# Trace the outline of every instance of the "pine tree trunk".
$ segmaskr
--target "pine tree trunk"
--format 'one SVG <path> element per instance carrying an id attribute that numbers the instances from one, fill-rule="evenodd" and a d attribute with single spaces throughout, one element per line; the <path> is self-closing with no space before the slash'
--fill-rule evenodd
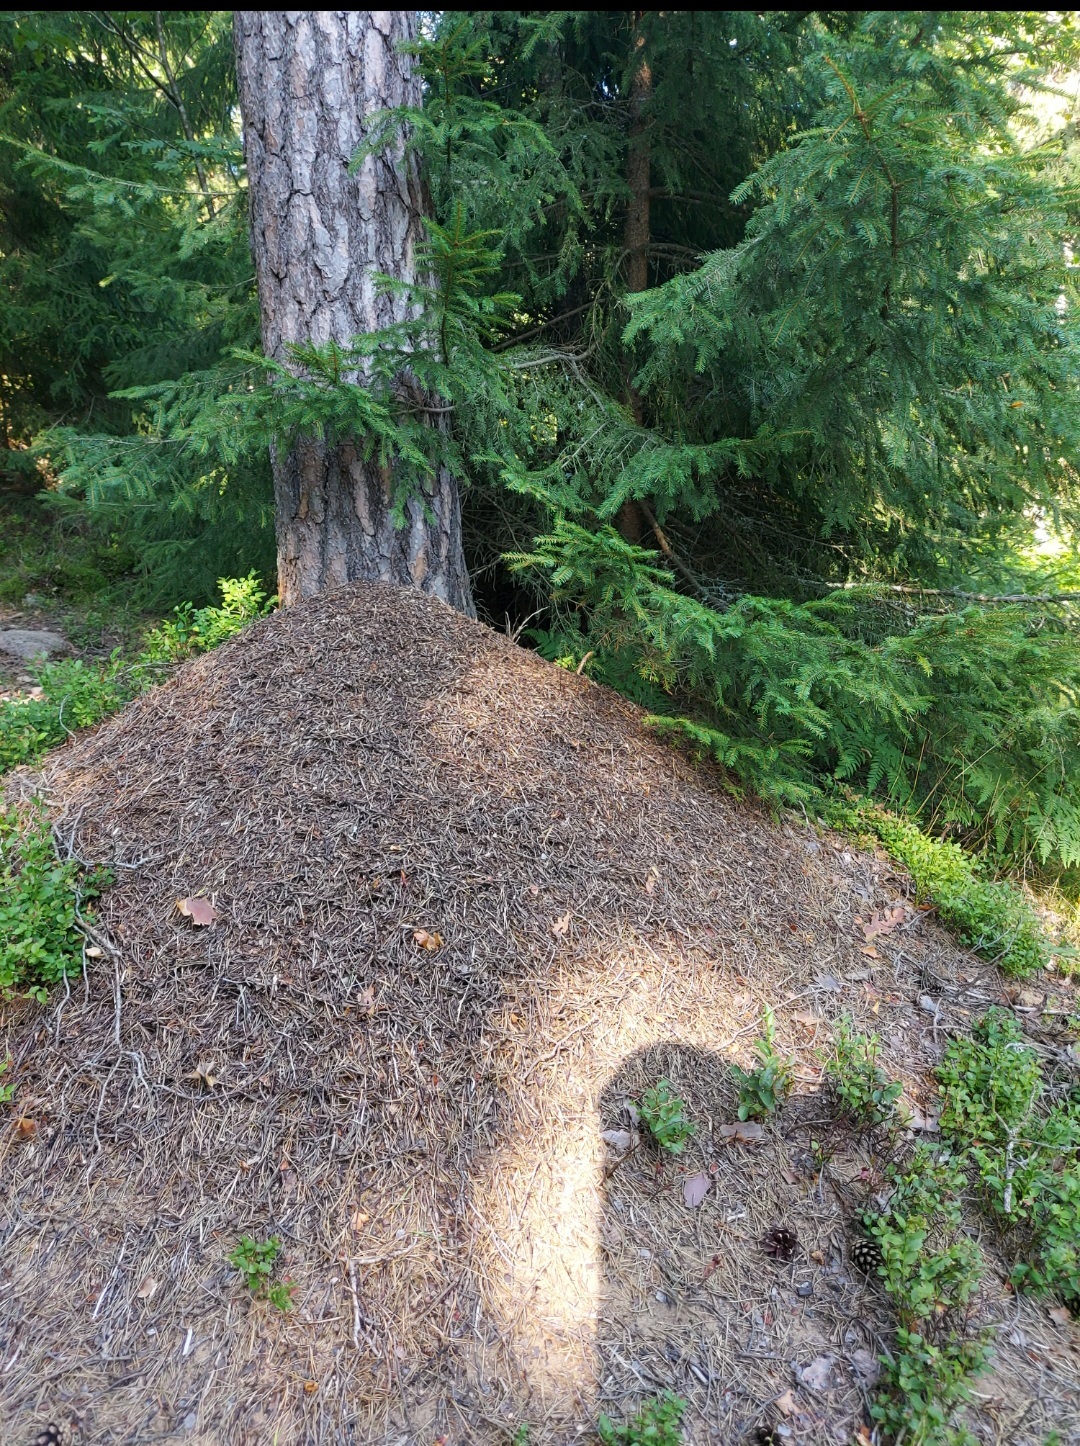
<path id="1" fill-rule="evenodd" d="M 290 343 L 347 344 L 357 335 L 405 318 L 405 301 L 376 291 L 371 274 L 380 271 L 406 282 L 415 280 L 416 248 L 422 237 L 422 191 L 415 160 L 404 158 L 402 140 L 349 176 L 347 166 L 365 138 L 366 117 L 378 109 L 420 103 L 420 84 L 409 57 L 397 53 L 396 44 L 416 37 L 419 12 L 235 12 L 235 45 L 250 199 L 252 245 L 259 295 L 264 353 L 287 366 Z M 393 525 L 391 475 L 349 441 L 334 445 L 310 437 L 273 453 L 280 598 L 284 605 L 358 579 L 390 581 L 436 595 L 471 616 L 474 612 L 461 541 L 460 501 L 455 480 L 442 470 L 407 504 L 404 528 Z"/>
<path id="2" fill-rule="evenodd" d="M 634 293 L 648 289 L 648 248 L 650 236 L 650 206 L 651 160 L 647 132 L 648 119 L 646 111 L 652 88 L 652 75 L 644 50 L 644 39 L 639 30 L 634 40 L 634 66 L 629 99 L 630 120 L 627 165 L 627 180 L 629 195 L 624 231 L 624 244 L 627 256 L 627 292 Z M 616 526 L 626 540 L 639 544 L 648 528 L 639 501 L 631 498 L 623 503 L 616 518 Z M 643 419 L 642 400 L 635 387 L 627 381 L 627 396 L 635 421 L 641 426 Z M 636 25 L 640 27 L 643 12 L 634 12 Z"/>

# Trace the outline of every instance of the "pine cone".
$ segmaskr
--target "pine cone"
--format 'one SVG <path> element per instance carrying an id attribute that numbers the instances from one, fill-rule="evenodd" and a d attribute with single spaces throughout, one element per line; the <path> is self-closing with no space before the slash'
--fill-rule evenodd
<path id="1" fill-rule="evenodd" d="M 882 1250 L 877 1240 L 867 1236 L 859 1236 L 851 1244 L 849 1253 L 852 1263 L 867 1275 L 875 1275 L 883 1262 Z"/>
<path id="2" fill-rule="evenodd" d="M 768 1230 L 762 1240 L 762 1247 L 767 1254 L 780 1261 L 790 1261 L 794 1257 L 798 1244 L 798 1238 L 794 1229 L 781 1225 L 776 1225 Z"/>

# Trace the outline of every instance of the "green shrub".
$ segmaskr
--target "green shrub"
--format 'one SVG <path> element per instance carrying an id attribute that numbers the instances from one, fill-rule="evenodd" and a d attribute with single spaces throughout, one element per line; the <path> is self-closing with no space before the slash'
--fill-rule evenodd
<path id="1" fill-rule="evenodd" d="M 974 1028 L 972 1036 L 951 1041 L 937 1073 L 943 1096 L 941 1127 L 946 1136 L 972 1162 L 991 1211 L 1013 1235 L 1018 1257 L 1011 1276 L 1014 1284 L 1041 1291 L 1056 1290 L 1068 1301 L 1080 1300 L 1080 1103 L 1073 1098 L 1048 1107 L 1044 1104 L 1045 1088 L 1035 1051 L 1025 1044 L 1017 1021 L 1003 1010 L 991 1010 Z"/>
<path id="2" fill-rule="evenodd" d="M 117 654 L 107 664 L 95 665 L 78 660 L 64 660 L 36 665 L 33 671 L 44 695 L 39 698 L 16 698 L 0 704 L 0 772 L 29 761 L 66 740 L 78 728 L 91 726 L 122 707 L 140 690 L 139 681 L 121 661 Z"/>
<path id="3" fill-rule="evenodd" d="M 173 615 L 148 634 L 139 660 L 144 663 L 172 663 L 216 647 L 237 633 L 250 622 L 265 615 L 276 606 L 277 598 L 268 596 L 260 586 L 256 575 L 253 571 L 243 578 L 218 580 L 223 599 L 220 606 L 195 609 L 189 602 L 174 608 Z"/>
<path id="4" fill-rule="evenodd" d="M 273 1282 L 269 1280 L 282 1248 L 280 1237 L 274 1236 L 261 1242 L 248 1235 L 244 1235 L 228 1258 L 231 1265 L 240 1273 L 249 1289 L 256 1298 L 264 1298 L 274 1307 L 283 1311 L 291 1307 L 291 1294 L 296 1287 L 289 1283 Z"/>
<path id="5" fill-rule="evenodd" d="M 667 1390 L 662 1396 L 645 1402 L 636 1416 L 627 1422 L 615 1424 L 605 1413 L 599 1416 L 598 1433 L 603 1446 L 679 1446 L 681 1439 L 681 1420 L 686 1408 L 686 1401 Z"/>
<path id="6" fill-rule="evenodd" d="M 763 1014 L 763 1036 L 756 1040 L 753 1047 L 761 1060 L 760 1068 L 748 1071 L 732 1064 L 732 1073 L 739 1092 L 738 1116 L 740 1120 L 763 1118 L 774 1114 L 790 1092 L 792 1077 L 791 1063 L 776 1052 L 774 1043 L 775 1033 L 774 1017 L 771 1008 L 766 1007 Z"/>
<path id="7" fill-rule="evenodd" d="M 911 822 L 880 810 L 865 808 L 837 808 L 829 817 L 870 830 L 878 837 L 891 854 L 908 868 L 920 899 L 934 904 L 942 921 L 979 956 L 998 965 L 1008 975 L 1023 976 L 1047 965 L 1051 956 L 1049 942 L 1032 905 L 1021 888 L 1010 882 L 984 879 L 979 865 L 956 844 L 931 838 Z"/>
<path id="8" fill-rule="evenodd" d="M 865 1036 L 855 1032 L 850 1017 L 845 1017 L 835 1025 L 833 1051 L 825 1056 L 825 1073 L 844 1110 L 858 1121 L 868 1126 L 879 1126 L 895 1119 L 895 1103 L 904 1089 L 900 1082 L 890 1080 L 877 1062 L 880 1042 L 876 1035 Z"/>
<path id="9" fill-rule="evenodd" d="M 681 1154 L 695 1131 L 695 1125 L 687 1118 L 685 1102 L 674 1091 L 667 1079 L 660 1079 L 655 1086 L 645 1091 L 637 1106 L 639 1119 L 658 1148 L 672 1154 Z"/>
<path id="10" fill-rule="evenodd" d="M 0 811 L 0 995 L 22 992 L 43 1002 L 49 986 L 80 969 L 82 939 L 77 927 L 76 907 L 99 892 L 108 878 L 103 873 L 85 874 L 76 861 L 61 861 L 57 856 L 43 806 L 37 801 L 26 816 L 11 807 Z"/>
<path id="11" fill-rule="evenodd" d="M 919 1147 L 905 1167 L 893 1166 L 888 1173 L 892 1192 L 882 1213 L 864 1216 L 864 1225 L 882 1250 L 881 1278 L 895 1305 L 898 1321 L 895 1354 L 885 1362 L 882 1394 L 871 1411 L 885 1432 L 920 1446 L 960 1446 L 975 1439 L 952 1421 L 956 1410 L 970 1399 L 969 1379 L 983 1368 L 989 1351 L 985 1339 L 966 1331 L 966 1313 L 981 1276 L 982 1258 L 977 1246 L 960 1232 L 961 1198 L 966 1176 L 961 1165 L 949 1155 Z"/>

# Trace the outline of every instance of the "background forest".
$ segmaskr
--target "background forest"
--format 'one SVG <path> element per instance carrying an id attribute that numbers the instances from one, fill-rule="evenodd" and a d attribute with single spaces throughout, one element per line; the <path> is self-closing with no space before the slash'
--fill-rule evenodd
<path id="1" fill-rule="evenodd" d="M 1080 866 L 1080 601 L 1076 270 L 1078 30 L 1072 14 L 995 12 L 459 12 L 430 18 L 419 50 L 426 106 L 408 117 L 432 198 L 426 285 L 415 289 L 414 322 L 356 341 L 354 357 L 311 348 L 287 371 L 261 362 L 228 12 L 7 12 L 0 19 L 0 393 L 5 437 L 0 585 L 8 602 L 32 593 L 157 608 L 211 601 L 220 576 L 274 578 L 270 442 L 305 430 L 360 431 L 392 461 L 403 491 L 426 469 L 448 460 L 463 489 L 468 560 L 479 612 L 552 658 L 620 689 L 766 799 L 823 814 L 876 804 L 984 857 L 986 868 L 1038 875 L 1073 890 Z M 399 383 L 405 365 L 447 405 L 445 429 L 422 427 Z M 369 146 L 376 151 L 399 117 L 373 118 Z M 343 363 L 360 357 L 368 386 L 343 384 Z"/>

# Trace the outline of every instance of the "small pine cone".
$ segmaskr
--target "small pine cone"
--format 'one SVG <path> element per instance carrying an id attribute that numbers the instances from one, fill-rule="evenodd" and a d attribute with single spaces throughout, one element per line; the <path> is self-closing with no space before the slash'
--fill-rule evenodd
<path id="1" fill-rule="evenodd" d="M 768 1230 L 762 1240 L 762 1247 L 767 1254 L 780 1261 L 789 1261 L 793 1259 L 798 1245 L 798 1239 L 794 1229 L 781 1225 L 772 1227 Z"/>
<path id="2" fill-rule="evenodd" d="M 875 1275 L 883 1262 L 883 1257 L 880 1245 L 875 1239 L 867 1236 L 859 1236 L 852 1243 L 849 1251 L 852 1263 L 867 1275 Z"/>
<path id="3" fill-rule="evenodd" d="M 33 1446 L 63 1446 L 64 1438 L 62 1430 L 55 1423 L 51 1423 L 36 1435 Z"/>

